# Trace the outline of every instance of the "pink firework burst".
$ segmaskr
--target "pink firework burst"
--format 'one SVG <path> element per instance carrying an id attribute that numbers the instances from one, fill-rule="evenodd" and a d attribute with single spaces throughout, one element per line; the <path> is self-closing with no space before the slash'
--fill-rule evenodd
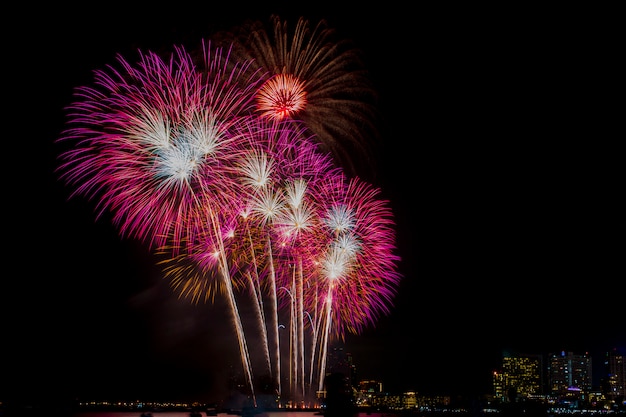
<path id="1" fill-rule="evenodd" d="M 140 61 L 134 65 L 118 55 L 119 68 L 96 71 L 94 85 L 77 88 L 75 95 L 78 99 L 69 106 L 69 127 L 58 141 L 75 145 L 62 154 L 59 169 L 62 179 L 76 188 L 72 195 L 80 194 L 99 199 L 97 207 L 98 216 L 109 209 L 122 235 L 135 237 L 161 247 L 168 240 L 194 239 L 187 235 L 195 230 L 194 219 L 199 211 L 206 210 L 207 201 L 217 208 L 232 195 L 230 177 L 223 167 L 237 154 L 238 146 L 230 133 L 241 118 L 252 110 L 253 93 L 260 81 L 246 62 L 229 63 L 230 50 L 212 48 L 210 43 L 203 46 L 204 60 L 200 67 L 195 65 L 190 55 L 180 46 L 168 61 L 151 52 L 140 54 Z"/>
<path id="2" fill-rule="evenodd" d="M 332 325 L 330 332 L 337 337 L 343 337 L 346 331 L 355 334 L 361 333 L 367 326 L 374 325 L 380 316 L 389 313 L 401 278 L 397 265 L 400 259 L 396 252 L 393 214 L 387 202 L 379 198 L 379 189 L 357 178 L 348 179 L 343 175 L 335 175 L 314 193 L 321 202 L 319 214 L 322 226 L 319 234 L 309 243 L 310 253 L 307 259 L 305 276 L 309 279 L 309 287 L 313 290 L 305 294 L 305 305 L 308 310 L 328 313 L 326 317 L 320 314 L 319 320 L 329 320 Z"/>

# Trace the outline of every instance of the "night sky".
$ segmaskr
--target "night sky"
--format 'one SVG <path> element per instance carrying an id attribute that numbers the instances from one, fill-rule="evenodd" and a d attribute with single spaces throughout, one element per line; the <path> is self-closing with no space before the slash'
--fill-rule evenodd
<path id="1" fill-rule="evenodd" d="M 231 368 L 239 366 L 237 347 L 223 304 L 195 306 L 172 297 L 152 254 L 142 243 L 120 237 L 107 215 L 96 220 L 95 201 L 69 197 L 72 190 L 60 182 L 54 172 L 60 148 L 55 143 L 66 123 L 64 107 L 71 103 L 73 88 L 92 82 L 92 72 L 138 50 L 157 51 L 181 44 L 196 46 L 201 39 L 250 19 L 268 20 L 273 12 L 293 23 L 302 15 L 315 24 L 321 17 L 362 50 L 379 96 L 381 142 L 375 165 L 361 173 L 391 202 L 397 226 L 397 243 L 403 280 L 389 314 L 359 335 L 347 335 L 345 343 L 361 378 L 381 380 L 388 391 L 477 395 L 491 392 L 491 372 L 498 368 L 504 351 L 528 353 L 589 352 L 597 358 L 613 347 L 626 346 L 624 280 L 626 276 L 625 163 L 621 81 L 623 77 L 615 10 L 551 10 L 397 6 L 390 3 L 366 9 L 362 2 L 338 10 L 317 1 L 315 6 L 225 4 L 215 9 L 176 2 L 164 9 L 132 12 L 103 3 L 89 10 L 37 10 L 23 10 L 5 18 L 16 23 L 4 37 L 4 145 L 5 264 L 0 293 L 0 400 L 85 399 L 151 399 L 220 400 Z"/>

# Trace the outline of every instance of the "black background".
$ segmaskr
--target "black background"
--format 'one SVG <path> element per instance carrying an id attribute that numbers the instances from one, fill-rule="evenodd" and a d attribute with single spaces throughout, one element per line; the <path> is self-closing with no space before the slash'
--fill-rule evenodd
<path id="1" fill-rule="evenodd" d="M 498 367 L 503 351 L 542 353 L 562 351 L 589 352 L 599 359 L 606 350 L 626 344 L 624 317 L 625 239 L 623 98 L 620 29 L 614 9 L 441 6 L 401 6 L 389 1 L 366 8 L 363 3 L 294 5 L 290 3 L 197 5 L 179 1 L 165 6 L 145 5 L 132 10 L 105 1 L 86 8 L 20 5 L 5 16 L 4 35 L 4 161 L 4 270 L 1 290 L 0 400 L 34 402 L 52 399 L 194 399 L 211 401 L 222 395 L 229 364 L 237 366 L 236 344 L 228 333 L 228 319 L 219 307 L 193 306 L 172 300 L 151 255 L 143 245 L 121 238 L 106 216 L 96 220 L 93 202 L 69 198 L 70 191 L 54 174 L 60 148 L 54 143 L 65 126 L 64 107 L 71 103 L 73 88 L 92 82 L 92 71 L 113 63 L 116 55 L 131 56 L 137 49 L 159 51 L 180 44 L 194 46 L 218 30 L 227 29 L 249 18 L 267 20 L 273 12 L 294 23 L 300 15 L 315 23 L 322 18 L 362 49 L 380 98 L 382 140 L 375 165 L 362 174 L 381 189 L 396 215 L 402 284 L 389 315 L 361 335 L 348 335 L 346 345 L 362 378 L 382 380 L 389 391 L 477 395 L 491 392 L 491 372 Z"/>

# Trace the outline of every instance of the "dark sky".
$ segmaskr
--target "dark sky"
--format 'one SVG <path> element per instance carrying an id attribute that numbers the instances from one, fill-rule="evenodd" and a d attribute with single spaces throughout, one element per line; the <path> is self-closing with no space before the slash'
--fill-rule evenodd
<path id="1" fill-rule="evenodd" d="M 221 306 L 193 306 L 171 297 L 152 256 L 142 244 L 121 238 L 107 217 L 95 220 L 94 202 L 69 198 L 70 191 L 54 175 L 59 149 L 54 143 L 64 127 L 64 107 L 71 103 L 73 88 L 92 82 L 92 72 L 114 62 L 116 56 L 192 43 L 251 18 L 267 20 L 273 12 L 293 21 L 300 16 L 328 22 L 362 49 L 380 97 L 382 141 L 373 178 L 391 204 L 396 218 L 402 283 L 389 315 L 359 335 L 348 335 L 345 349 L 353 355 L 360 377 L 382 380 L 388 390 L 457 394 L 480 394 L 490 392 L 491 371 L 498 367 L 503 350 L 545 354 L 562 350 L 599 355 L 626 342 L 623 283 L 626 276 L 625 163 L 621 81 L 624 75 L 615 44 L 620 31 L 612 10 L 542 10 L 505 8 L 393 7 L 393 2 L 366 9 L 361 2 L 341 10 L 316 2 L 316 6 L 224 4 L 218 8 L 202 8 L 177 2 L 162 10 L 129 11 L 103 3 L 90 10 L 39 10 L 35 19 L 27 9 L 6 18 L 17 22 L 5 37 L 5 145 L 5 266 L 2 278 L 0 328 L 0 400 L 19 398 L 33 401 L 44 398 L 171 398 L 212 400 L 223 389 L 229 366 L 238 366 L 236 344 Z"/>

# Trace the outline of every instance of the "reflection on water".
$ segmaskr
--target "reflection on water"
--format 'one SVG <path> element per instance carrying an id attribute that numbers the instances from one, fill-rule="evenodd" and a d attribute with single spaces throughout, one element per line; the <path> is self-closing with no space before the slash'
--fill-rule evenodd
<path id="1" fill-rule="evenodd" d="M 270 411 L 256 414 L 252 417 L 323 417 L 320 415 L 313 411 Z M 114 412 L 84 412 L 76 413 L 73 417 L 141 417 L 141 411 L 116 411 Z M 164 411 L 162 412 L 152 412 L 152 417 L 190 417 L 190 412 L 172 411 Z M 367 413 L 357 413 L 357 417 L 380 417 L 395 416 L 392 414 L 387 414 L 375 412 Z M 218 413 L 216 417 L 238 417 L 238 414 L 222 413 Z M 202 412 L 202 416 L 205 417 L 206 413 Z"/>
<path id="2" fill-rule="evenodd" d="M 124 411 L 104 412 L 84 412 L 76 413 L 73 417 L 141 417 L 141 411 Z M 254 414 L 254 417 L 322 417 L 314 411 L 277 411 L 275 412 L 265 412 Z M 190 417 L 190 413 L 181 411 L 165 411 L 161 412 L 152 412 L 152 417 Z M 238 414 L 222 413 L 217 413 L 217 417 L 238 417 Z M 369 414 L 368 417 L 378 417 L 373 414 Z M 202 417 L 206 417 L 206 413 L 202 413 Z"/>
<path id="3" fill-rule="evenodd" d="M 141 417 L 141 411 L 120 411 L 110 412 L 84 412 L 76 413 L 73 417 Z M 314 411 L 277 411 L 275 412 L 265 412 L 254 414 L 254 417 L 322 417 Z M 164 411 L 160 412 L 152 412 L 152 417 L 190 417 L 190 413 L 183 411 Z M 238 414 L 224 413 L 217 413 L 217 417 L 238 417 Z M 372 414 L 369 414 L 368 417 L 377 417 Z M 201 416 L 206 417 L 206 413 L 203 412 Z"/>

